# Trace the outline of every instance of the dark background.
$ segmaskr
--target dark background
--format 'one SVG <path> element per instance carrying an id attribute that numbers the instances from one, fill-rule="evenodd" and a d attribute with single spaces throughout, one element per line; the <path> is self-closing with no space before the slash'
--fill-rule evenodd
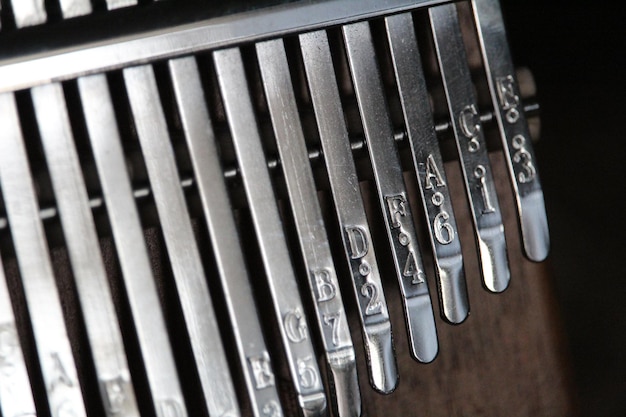
<path id="1" fill-rule="evenodd" d="M 536 149 L 542 176 L 551 232 L 552 246 L 550 258 L 567 333 L 583 416 L 626 416 L 626 201 L 622 195 L 626 190 L 626 109 L 624 102 L 626 85 L 626 4 L 614 1 L 585 1 L 501 0 L 516 66 L 528 66 L 535 75 L 541 107 L 542 134 Z"/>

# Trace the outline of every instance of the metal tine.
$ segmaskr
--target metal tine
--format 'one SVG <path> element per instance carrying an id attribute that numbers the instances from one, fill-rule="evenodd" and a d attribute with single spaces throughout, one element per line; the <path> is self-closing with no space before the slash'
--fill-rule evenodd
<path id="1" fill-rule="evenodd" d="M 152 398 L 155 409 L 164 417 L 169 410 L 179 417 L 184 415 L 184 402 L 171 347 L 167 335 L 167 330 L 161 308 L 141 225 L 133 196 L 111 98 L 105 75 L 100 74 L 77 79 L 84 116 L 110 222 L 133 320 Z"/>
<path id="2" fill-rule="evenodd" d="M 434 128 L 434 123 L 411 13 L 407 13 L 386 17 L 385 24 L 411 151 L 429 231 L 438 283 L 441 313 L 443 317 L 463 317 L 469 310 L 468 297 L 460 242 L 442 157 Z"/>
<path id="3" fill-rule="evenodd" d="M 44 0 L 11 0 L 11 4 L 15 22 L 17 28 L 21 28 L 29 26 L 34 26 L 47 22 L 47 15 L 45 7 Z"/>
<path id="4" fill-rule="evenodd" d="M 390 320 L 379 271 L 362 197 L 359 191 L 359 183 L 343 113 L 327 35 L 324 30 L 300 35 L 300 42 L 306 74 L 319 132 L 327 172 L 341 234 L 345 257 L 352 275 L 352 284 L 358 307 L 371 385 L 378 391 L 388 393 L 395 389 L 398 379 L 397 366 L 394 352 Z"/>
<path id="5" fill-rule="evenodd" d="M 225 296 L 226 304 L 233 324 L 232 328 L 249 397 L 251 401 L 254 417 L 264 417 L 269 414 L 267 410 L 283 415 L 277 390 L 273 368 L 263 335 L 250 284 L 249 276 L 245 263 L 219 159 L 215 135 L 206 104 L 197 64 L 194 57 L 169 60 L 169 66 L 178 107 L 188 145 L 211 241 Z"/>
<path id="6" fill-rule="evenodd" d="M 52 417 L 71 415 L 78 417 L 87 416 L 77 375 L 77 370 L 64 321 L 59 294 L 57 289 L 42 223 L 39 217 L 39 208 L 18 117 L 15 99 L 12 93 L 0 94 L 0 124 L 4 128 L 0 142 L 0 181 L 18 262 L 44 383 L 46 391 L 50 413 Z"/>
<path id="7" fill-rule="evenodd" d="M 93 218 L 77 152 L 74 143 L 62 87 L 60 84 L 49 84 L 33 88 L 31 94 L 47 164 L 50 175 L 80 302 L 106 415 L 111 416 L 121 413 L 131 416 L 139 416 L 121 334 L 105 269 Z"/>
<path id="8" fill-rule="evenodd" d="M 355 353 L 327 235 L 314 181 L 296 102 L 284 45 L 282 39 L 259 42 L 256 47 L 262 79 L 292 210 L 301 250 L 309 280 L 309 285 L 317 316 L 317 322 L 326 354 L 326 359 L 332 375 L 332 381 L 330 385 L 335 391 L 338 416 L 361 416 L 361 399 L 357 373 Z"/>
<path id="9" fill-rule="evenodd" d="M 342 28 L 350 68 L 378 193 L 379 201 L 382 210 L 397 277 L 401 291 L 411 353 L 416 360 L 427 363 L 433 361 L 439 351 L 433 310 L 413 220 L 412 210 L 409 204 L 397 147 L 395 143 L 390 119 L 387 110 L 380 73 L 377 65 L 372 37 L 368 21 L 347 25 Z M 459 310 L 452 320 L 463 321 L 465 312 Z"/>
<path id="10" fill-rule="evenodd" d="M 58 0 L 60 3 L 62 15 L 64 19 L 90 14 L 92 11 L 91 0 Z"/>
<path id="11" fill-rule="evenodd" d="M 240 415 L 239 408 L 219 329 L 197 243 L 193 231 L 180 181 L 173 150 L 170 140 L 153 69 L 150 65 L 123 69 L 126 88 L 156 205 L 184 317 L 205 402 L 210 415 L 235 417 Z"/>
<path id="12" fill-rule="evenodd" d="M 37 416 L 30 382 L 18 333 L 13 310 L 2 261 L 0 256 L 0 415 L 11 417 L 15 416 L 26 417 L 33 417 Z"/>
<path id="13" fill-rule="evenodd" d="M 137 5 L 138 4 L 137 0 L 107 0 L 107 8 L 108 10 L 112 10 L 125 7 Z"/>
<path id="14" fill-rule="evenodd" d="M 300 296 L 283 229 L 264 154 L 245 75 L 241 53 L 236 47 L 217 51 L 213 53 L 217 75 L 238 161 L 242 179 L 257 237 L 262 259 L 272 298 L 272 307 L 275 313 L 294 386 L 302 413 L 306 416 L 328 416 L 327 403 L 303 305 Z"/>
<path id="15" fill-rule="evenodd" d="M 528 126 L 521 101 L 521 96 L 508 44 L 499 0 L 472 0 L 472 6 L 478 32 L 478 36 L 491 95 L 513 189 L 518 213 L 518 217 L 525 254 L 530 260 L 538 262 L 545 260 L 548 254 L 550 245 L 548 226 L 543 193 L 535 162 L 535 158 Z"/>
<path id="16" fill-rule="evenodd" d="M 432 31 L 438 60 L 448 104 L 448 108 L 462 168 L 465 185 L 473 220 L 484 285 L 490 292 L 503 292 L 508 286 L 510 278 L 503 224 L 488 153 L 474 93 L 472 80 L 467 60 L 455 3 L 429 8 Z"/>

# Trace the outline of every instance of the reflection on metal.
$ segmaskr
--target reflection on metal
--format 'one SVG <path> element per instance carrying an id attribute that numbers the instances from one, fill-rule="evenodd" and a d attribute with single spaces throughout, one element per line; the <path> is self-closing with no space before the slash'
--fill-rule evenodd
<path id="1" fill-rule="evenodd" d="M 0 257 L 0 415 L 7 416 L 20 416 L 29 417 L 37 415 L 22 348 L 18 333 L 3 266 Z"/>
<path id="2" fill-rule="evenodd" d="M 51 84 L 34 88 L 31 93 L 43 147 L 59 211 L 66 243 L 89 340 L 97 377 L 106 388 L 111 380 L 120 381 L 116 385 L 115 402 L 110 397 L 111 390 L 102 389 L 103 403 L 111 405 L 105 408 L 108 417 L 122 412 L 129 416 L 139 416 L 121 335 L 95 227 L 88 200 L 84 179 L 80 173 L 80 164 L 74 142 L 62 88 L 60 84 Z"/>
<path id="3" fill-rule="evenodd" d="M 167 400 L 183 405 L 182 392 L 161 308 L 139 217 L 133 196 L 108 84 L 104 75 L 95 75 L 78 79 L 78 86 L 88 134 L 106 204 L 108 216 L 122 272 L 125 287 L 130 306 L 131 314 L 137 336 L 153 404 L 157 409 L 160 402 Z M 150 311 L 149 315 L 144 311 Z"/>
<path id="4" fill-rule="evenodd" d="M 435 130 L 419 52 L 411 14 L 401 14 L 386 18 L 385 23 L 407 131 L 419 188 L 426 217 L 437 276 L 441 311 L 444 317 L 451 319 L 459 312 L 468 311 L 463 261 L 460 242 L 449 189 Z M 462 317 L 456 317 L 457 322 Z"/>
<path id="5" fill-rule="evenodd" d="M 542 187 L 536 170 L 534 153 L 524 112 L 521 106 L 521 96 L 508 46 L 499 0 L 473 0 L 472 5 L 480 42 L 482 55 L 500 133 L 505 153 L 512 186 L 514 190 L 524 250 L 530 260 L 538 262 L 542 261 L 547 257 L 550 245 L 548 226 Z"/>
<path id="6" fill-rule="evenodd" d="M 326 168 L 342 240 L 344 256 L 351 273 L 353 293 L 356 298 L 371 384 L 379 392 L 388 392 L 394 389 L 398 377 L 395 358 L 392 346 L 391 326 L 374 247 L 370 243 L 371 237 L 359 185 L 346 125 L 342 115 L 341 103 L 327 36 L 324 30 L 300 35 L 300 41 L 306 74 L 320 136 Z M 372 304 L 374 291 L 377 295 L 373 309 Z M 363 294 L 363 288 L 369 289 Z"/>
<path id="7" fill-rule="evenodd" d="M 356 366 L 356 359 L 330 248 L 309 160 L 290 75 L 286 52 L 282 40 L 273 40 L 257 44 L 256 48 L 265 91 L 294 218 L 305 268 L 309 273 L 309 286 L 315 309 L 318 328 L 321 335 L 332 380 L 330 385 L 335 391 L 332 397 L 336 399 L 339 416 L 358 416 L 362 413 Z"/>
<path id="8" fill-rule="evenodd" d="M 176 166 L 175 158 L 159 96 L 152 66 L 140 66 L 124 70 L 124 78 L 139 140 L 143 152 L 172 269 L 197 370 L 205 403 L 210 414 L 236 416 L 240 414 L 235 392 L 210 295 L 206 277 L 193 231 Z"/>
<path id="9" fill-rule="evenodd" d="M 52 417 L 62 417 L 66 412 L 78 417 L 85 417 L 86 413 L 83 399 L 77 375 L 77 371 L 64 321 L 60 297 L 56 284 L 43 226 L 40 220 L 36 194 L 17 112 L 14 96 L 10 94 L 0 94 L 0 123 L 3 127 L 2 140 L 0 140 L 0 182 L 25 294 L 50 411 Z"/>
<path id="10" fill-rule="evenodd" d="M 448 103 L 448 108 L 463 172 L 464 181 L 472 216 L 484 284 L 491 292 L 503 292 L 508 286 L 510 278 L 503 224 L 482 126 L 478 111 L 455 4 L 449 4 L 429 9 L 432 31 L 440 70 Z M 448 317 L 451 322 L 457 323 L 463 320 L 467 314 L 466 309 L 458 309 L 456 315 Z M 461 300 L 468 298 L 466 293 L 460 293 L 457 297 Z"/>
<path id="11" fill-rule="evenodd" d="M 401 292 L 410 347 L 412 356 L 420 362 L 430 362 L 437 356 L 438 344 L 433 311 L 413 219 L 412 210 L 407 199 L 407 193 L 399 157 L 386 105 L 380 73 L 377 65 L 373 42 L 368 21 L 342 27 L 349 64 L 367 144 L 378 192 L 378 197 L 386 226 L 386 231 Z"/>
<path id="12" fill-rule="evenodd" d="M 271 307 L 278 323 L 294 387 L 302 413 L 306 416 L 319 416 L 327 414 L 327 401 L 319 376 L 320 372 L 316 361 L 306 358 L 316 358 L 306 318 L 303 314 L 304 309 L 298 290 L 295 273 L 292 266 L 287 245 L 261 143 L 261 139 L 255 118 L 240 51 L 236 49 L 227 49 L 213 53 L 216 71 L 246 194 L 271 295 Z"/>
<path id="13" fill-rule="evenodd" d="M 233 326 L 233 331 L 241 368 L 247 371 L 244 375 L 250 400 L 256 417 L 264 417 L 263 409 L 269 404 L 276 404 L 275 414 L 282 415 L 272 367 L 263 336 L 239 239 L 223 176 L 214 135 L 201 84 L 199 71 L 194 57 L 171 60 L 169 66 L 179 109 L 197 180 L 197 186 L 201 196 L 203 209 L 207 223 L 227 305 Z"/>
<path id="14" fill-rule="evenodd" d="M 313 0 L 258 10 L 252 12 L 217 18 L 159 31 L 138 34 L 91 44 L 82 45 L 66 50 L 56 50 L 0 61 L 0 92 L 12 91 L 50 82 L 71 79 L 84 75 L 117 69 L 158 59 L 169 58 L 211 49 L 235 45 L 246 42 L 345 23 L 355 19 L 363 19 L 444 2 L 448 0 L 386 0 L 383 5 L 379 0 L 360 0 L 356 8 L 353 0 Z M 15 3 L 30 3 L 38 0 L 14 0 Z M 27 18 L 32 19 L 33 7 L 28 7 Z"/>
<path id="15" fill-rule="evenodd" d="M 108 416 L 139 416 L 139 410 L 160 417 L 187 417 L 201 401 L 211 416 L 285 417 L 295 406 L 302 417 L 364 415 L 355 357 L 363 354 L 373 389 L 385 394 L 394 391 L 399 380 L 386 294 L 398 284 L 405 318 L 411 355 L 420 362 L 434 361 L 439 349 L 427 275 L 416 231 L 423 231 L 432 256 L 442 316 L 448 323 L 462 323 L 470 313 L 458 227 L 441 150 L 453 142 L 439 142 L 438 134 L 449 131 L 461 162 L 485 287 L 495 293 L 507 288 L 510 277 L 500 209 L 484 135 L 484 123 L 497 123 L 513 184 L 526 256 L 538 262 L 547 256 L 549 242 L 543 197 L 527 125 L 519 89 L 511 61 L 497 0 L 470 0 L 494 109 L 481 114 L 470 74 L 455 3 L 443 0 L 312 0 L 295 2 L 141 33 L 117 33 L 106 40 L 19 54 L 6 47 L 0 63 L 0 188 L 2 199 L 3 260 L 15 255 L 20 276 L 6 278 L 0 261 L 0 414 L 7 416 L 83 417 L 96 408 Z M 76 24 L 57 20 L 78 16 L 76 28 L 93 18 L 85 15 L 140 4 L 159 10 L 163 5 L 135 0 L 11 0 L 2 2 L 2 22 L 18 37 Z M 412 12 L 426 6 L 445 97 L 427 91 Z M 48 238 L 68 249 L 72 297 L 59 292 L 51 260 Z M 152 265 L 142 227 L 155 225 L 167 248 L 165 275 Z M 343 289 L 352 295 L 364 349 L 352 342 Z M 99 240 L 112 231 L 114 268 L 120 267 L 121 277 L 108 277 Z M 415 174 L 424 216 L 417 220 L 407 177 Z M 447 104 L 447 120 L 435 126 L 430 100 Z M 332 201 L 329 214 L 322 211 L 325 195 L 316 188 L 328 184 Z M 13 315 L 13 308 L 29 310 L 25 331 Z M 368 186 L 359 180 L 372 180 L 372 211 L 365 211 Z M 84 398 L 81 392 L 96 386 L 101 394 Z M 136 399 L 132 381 L 146 382 Z M 77 325 L 86 337 L 70 341 Z M 403 172 L 401 161 L 411 164 L 413 173 Z M 126 349 L 138 363 L 126 363 Z M 128 314 L 128 321 L 118 321 L 117 314 Z M 49 20 L 50 25 L 22 30 Z"/>

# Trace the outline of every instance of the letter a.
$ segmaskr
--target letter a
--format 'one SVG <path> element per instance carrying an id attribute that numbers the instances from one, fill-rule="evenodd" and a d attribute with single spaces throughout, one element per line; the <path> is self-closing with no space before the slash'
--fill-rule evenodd
<path id="1" fill-rule="evenodd" d="M 425 177 L 425 189 L 429 190 L 433 188 L 433 184 L 431 180 L 434 179 L 436 187 L 441 187 L 446 185 L 431 153 L 427 159 Z"/>

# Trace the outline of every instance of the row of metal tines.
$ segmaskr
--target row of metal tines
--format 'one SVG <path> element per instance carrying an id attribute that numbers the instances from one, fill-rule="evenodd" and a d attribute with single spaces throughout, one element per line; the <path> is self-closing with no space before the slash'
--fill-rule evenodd
<path id="1" fill-rule="evenodd" d="M 424 71 L 437 73 L 470 207 L 484 285 L 491 292 L 505 291 L 510 279 L 502 218 L 456 4 L 448 3 L 417 13 L 396 14 L 375 22 L 362 22 L 169 60 L 0 94 L 0 185 L 10 238 L 4 263 L 16 263 L 19 277 L 0 281 L 0 407 L 3 416 L 155 415 L 159 417 L 209 416 L 360 415 L 362 411 L 355 358 L 364 351 L 372 387 L 380 393 L 391 393 L 399 381 L 387 302 L 380 272 L 381 256 L 389 255 L 401 294 L 410 351 L 415 360 L 430 363 L 439 352 L 435 322 L 422 251 L 432 258 L 441 316 L 454 325 L 467 319 L 469 308 L 459 236 Z M 529 134 L 497 0 L 472 0 L 471 8 L 496 122 L 515 194 L 525 252 L 529 258 L 538 262 L 547 256 L 548 240 L 543 200 Z M 42 208 L 51 202 L 58 217 L 71 271 L 87 349 L 78 349 L 68 335 L 67 294 L 60 294 L 51 256 L 50 234 L 41 218 Z M 158 285 L 144 234 L 145 215 L 138 210 L 137 199 L 151 199 L 169 262 L 171 282 Z M 377 214 L 366 213 L 354 153 L 365 153 L 379 206 Z M 423 207 L 411 205 L 397 144 L 398 136 L 403 137 Z M 99 238 L 111 233 L 121 274 L 115 294 Z M 324 218 L 311 158 L 326 180 L 334 214 Z M 357 311 L 364 350 L 353 345 L 346 312 L 349 305 Z M 373 242 L 371 225 L 383 221 L 387 242 Z M 432 48 L 436 69 L 423 64 L 419 51 Z M 418 29 L 426 28 L 433 45 L 418 45 Z M 419 240 L 415 226 L 422 215 L 426 237 Z M 164 298 L 175 297 L 177 313 L 171 313 Z M 391 76 L 381 76 L 383 62 L 390 66 Z M 200 246 L 197 229 L 205 230 L 207 238 Z M 330 242 L 328 230 L 336 230 L 339 242 Z M 392 99 L 401 111 L 391 117 Z M 169 315 L 179 315 L 175 330 Z M 350 141 L 356 130 L 363 140 Z M 79 369 L 88 360 L 91 371 Z M 95 225 L 102 216 L 107 227 Z M 185 337 L 182 349 L 175 338 Z"/>
<path id="2" fill-rule="evenodd" d="M 113 10 L 138 5 L 139 2 L 146 3 L 144 0 L 59 0 L 54 2 L 43 0 L 0 0 L 0 20 L 5 28 L 10 28 L 19 29 L 31 26 L 41 25 L 57 19 L 66 19 L 89 15 L 98 9 L 109 10 Z"/>

